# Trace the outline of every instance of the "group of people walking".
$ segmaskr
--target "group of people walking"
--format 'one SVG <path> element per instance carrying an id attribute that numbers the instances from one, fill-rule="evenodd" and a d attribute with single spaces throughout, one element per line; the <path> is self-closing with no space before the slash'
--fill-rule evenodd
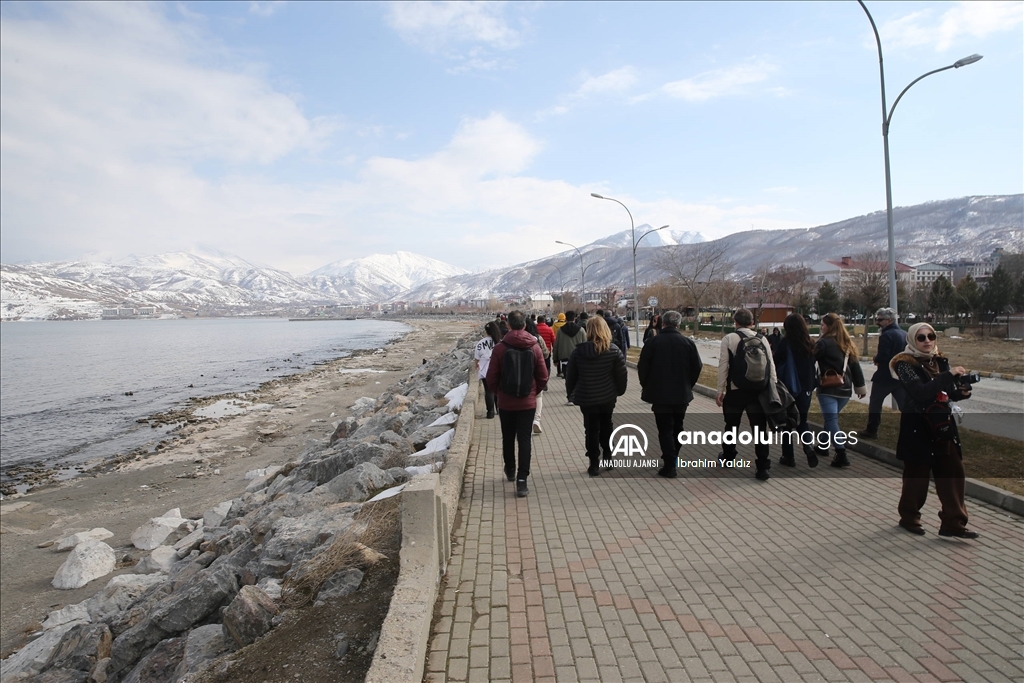
<path id="1" fill-rule="evenodd" d="M 600 314 L 579 323 L 570 311 L 549 328 L 553 341 L 518 310 L 508 315 L 509 332 L 501 338 L 495 322 L 485 326 L 488 336 L 476 345 L 480 377 L 484 384 L 488 419 L 497 411 L 501 419 L 504 472 L 520 497 L 527 495 L 532 433 L 538 433 L 540 397 L 547 387 L 551 363 L 564 379 L 567 403 L 578 406 L 582 414 L 589 476 L 601 476 L 601 460 L 611 460 L 612 417 L 618 397 L 625 393 L 628 381 L 623 324 Z M 802 315 L 790 314 L 783 323 L 784 335 L 765 336 L 754 330 L 752 312 L 740 308 L 733 316 L 735 331 L 723 336 L 720 348 L 716 403 L 723 411 L 726 432 L 739 427 L 745 413 L 752 429 L 770 432 L 767 393 L 783 404 L 792 404 L 789 428 L 801 437 L 782 440 L 781 466 L 796 467 L 794 441 L 800 444 L 811 469 L 833 448 L 832 468 L 850 467 L 846 446 L 849 435 L 840 429 L 839 416 L 854 394 L 863 399 L 868 393 L 857 350 L 841 319 L 831 312 L 820 319 L 820 335 L 814 340 Z M 900 527 L 918 536 L 925 533 L 919 517 L 928 493 L 929 473 L 934 475 L 941 506 L 939 535 L 966 538 L 978 537 L 967 529 L 961 442 L 947 402 L 970 398 L 970 386 L 962 381 L 965 368 L 951 365 L 938 351 L 935 330 L 926 323 L 912 325 L 906 334 L 897 326 L 893 310 L 883 307 L 876 314 L 880 335 L 866 429 L 859 435 L 877 439 L 883 400 L 891 394 L 901 409 L 897 457 L 904 462 L 903 489 L 899 505 Z M 680 332 L 681 314 L 670 310 L 649 325 L 637 364 L 642 400 L 652 405 L 663 463 L 658 476 L 676 478 L 680 432 L 703 365 L 695 343 Z M 755 477 L 763 482 L 770 478 L 769 445 L 755 440 Z M 825 443 L 810 431 L 807 418 L 815 392 L 824 422 Z M 724 442 L 719 458 L 736 459 L 737 444 Z"/>

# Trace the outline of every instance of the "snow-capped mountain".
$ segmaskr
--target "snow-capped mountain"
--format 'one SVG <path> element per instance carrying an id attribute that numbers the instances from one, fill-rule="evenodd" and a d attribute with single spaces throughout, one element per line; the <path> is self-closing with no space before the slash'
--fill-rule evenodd
<path id="1" fill-rule="evenodd" d="M 470 271 L 434 259 L 404 251 L 388 255 L 375 254 L 364 258 L 336 261 L 311 272 L 302 279 L 311 287 L 325 295 L 355 302 L 382 301 L 430 281 L 465 274 Z"/>
<path id="2" fill-rule="evenodd" d="M 57 262 L 2 266 L 0 310 L 3 320 L 73 318 L 97 318 L 106 306 L 155 306 L 162 312 L 203 309 L 225 312 L 326 304 L 358 304 L 379 301 L 431 279 L 464 273 L 464 269 L 413 254 L 378 255 L 330 264 L 305 277 L 295 277 L 285 271 L 258 266 L 236 256 L 206 248 L 191 252 L 178 252 L 147 256 L 131 256 L 117 263 Z"/>
<path id="3" fill-rule="evenodd" d="M 930 261 L 949 262 L 961 259 L 979 260 L 990 255 L 998 246 L 1015 253 L 1024 249 L 1024 195 L 964 197 L 893 209 L 897 260 L 913 265 Z M 882 211 L 811 229 L 741 231 L 715 241 L 726 243 L 737 278 L 753 272 L 763 265 L 810 265 L 823 259 L 835 259 L 887 248 L 886 214 Z M 475 299 L 513 297 L 532 293 L 561 291 L 560 277 L 573 282 L 564 288 L 569 292 L 580 289 L 580 259 L 572 250 L 548 258 L 482 273 L 435 281 L 401 294 L 407 301 L 436 301 L 446 304 Z M 632 255 L 630 231 L 624 231 L 583 246 L 587 292 L 611 288 L 624 289 L 632 286 Z M 666 277 L 656 264 L 655 252 L 671 243 L 664 239 L 656 246 L 648 242 L 668 231 L 660 231 L 645 237 L 637 251 L 637 274 L 640 285 Z M 673 243 L 683 244 L 701 241 L 699 233 L 671 234 Z M 651 228 L 647 225 L 636 228 L 639 236 Z"/>
<path id="4" fill-rule="evenodd" d="M 475 299 L 580 289 L 580 258 L 571 250 L 538 260 L 477 273 L 408 252 L 333 262 L 300 278 L 207 248 L 197 251 L 128 258 L 118 263 L 59 262 L 0 266 L 0 313 L 4 320 L 98 317 L 102 307 L 154 305 L 165 311 L 204 308 L 222 312 L 243 312 L 322 304 L 362 304 L 386 301 L 457 303 Z M 968 197 L 894 209 L 897 260 L 910 264 L 984 259 L 999 246 L 1012 253 L 1024 249 L 1024 195 Z M 753 272 L 762 265 L 805 264 L 886 249 L 886 212 L 878 212 L 811 229 L 738 232 L 716 241 L 726 245 L 737 276 Z M 585 262 L 587 291 L 632 286 L 631 233 L 625 230 L 581 247 Z M 667 229 L 645 236 L 637 251 L 637 273 L 640 284 L 661 280 L 666 274 L 657 267 L 657 252 L 677 245 L 703 241 L 699 232 L 671 233 Z M 641 236 L 652 227 L 644 224 L 635 231 Z"/>

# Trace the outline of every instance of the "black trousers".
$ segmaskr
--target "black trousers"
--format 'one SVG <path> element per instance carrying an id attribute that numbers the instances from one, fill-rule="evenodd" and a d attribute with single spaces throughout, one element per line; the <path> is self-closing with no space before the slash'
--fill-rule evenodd
<path id="1" fill-rule="evenodd" d="M 671 470 L 675 470 L 677 460 L 681 447 L 678 440 L 678 434 L 682 431 L 687 405 L 677 405 L 654 404 L 652 407 L 658 431 L 659 442 L 665 466 Z"/>
<path id="2" fill-rule="evenodd" d="M 481 378 L 485 399 L 486 410 L 488 414 L 494 415 L 496 405 L 495 394 L 490 392 L 487 385 L 486 380 Z"/>
<path id="3" fill-rule="evenodd" d="M 602 455 L 606 459 L 611 459 L 611 449 L 610 440 L 613 429 L 612 417 L 615 405 L 615 401 L 608 404 L 598 405 L 580 406 L 584 422 L 586 453 L 591 465 L 597 465 Z"/>
<path id="4" fill-rule="evenodd" d="M 867 426 L 867 431 L 872 432 L 877 430 L 881 423 L 882 409 L 885 400 L 890 393 L 895 399 L 900 410 L 902 411 L 906 395 L 903 385 L 895 381 L 891 383 L 885 382 L 872 382 L 869 404 L 869 414 Z"/>
<path id="5" fill-rule="evenodd" d="M 742 421 L 743 413 L 746 412 L 751 428 L 758 427 L 762 433 L 767 433 L 767 419 L 757 398 L 758 392 L 747 392 L 729 389 L 723 400 L 723 409 L 726 431 L 730 430 L 734 427 L 739 427 Z M 767 469 L 770 465 L 768 445 L 756 444 L 755 449 L 756 464 L 759 469 Z M 723 454 L 726 459 L 733 459 L 737 454 L 737 446 L 733 444 L 723 444 Z"/>
<path id="6" fill-rule="evenodd" d="M 516 480 L 526 480 L 530 473 L 530 468 L 532 452 L 532 427 L 536 409 L 513 411 L 502 409 L 498 414 L 500 422 L 502 435 L 502 454 L 505 467 L 510 469 L 516 466 L 515 448 L 517 441 L 519 448 L 519 460 L 516 475 Z"/>

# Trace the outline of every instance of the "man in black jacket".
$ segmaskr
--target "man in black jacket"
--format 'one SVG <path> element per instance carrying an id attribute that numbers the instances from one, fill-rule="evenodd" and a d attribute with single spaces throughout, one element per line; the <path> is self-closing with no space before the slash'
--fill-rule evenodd
<path id="1" fill-rule="evenodd" d="M 889 364 L 893 357 L 904 351 L 907 345 L 907 335 L 895 322 L 895 312 L 890 308 L 879 308 L 875 316 L 880 332 L 877 352 L 873 360 L 877 368 L 871 379 L 871 389 L 869 403 L 869 414 L 867 426 L 860 436 L 864 438 L 877 438 L 882 415 L 881 414 L 885 398 L 890 394 L 894 397 L 899 408 L 903 411 L 905 392 L 900 382 L 892 378 L 889 368 Z"/>
<path id="2" fill-rule="evenodd" d="M 675 311 L 668 311 L 662 318 L 663 328 L 661 332 L 646 342 L 641 350 L 637 368 L 639 380 L 642 387 L 642 400 L 651 404 L 657 426 L 664 465 L 658 472 L 659 476 L 673 478 L 677 476 L 677 459 L 680 448 L 678 435 L 682 429 L 687 407 L 693 398 L 692 389 L 697 382 L 703 366 L 696 344 L 678 330 L 682 315 Z"/>

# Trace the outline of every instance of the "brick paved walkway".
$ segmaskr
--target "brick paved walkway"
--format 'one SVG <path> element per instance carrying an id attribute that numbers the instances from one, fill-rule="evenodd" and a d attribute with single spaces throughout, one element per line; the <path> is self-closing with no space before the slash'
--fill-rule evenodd
<path id="1" fill-rule="evenodd" d="M 674 481 L 620 469 L 593 479 L 586 476 L 579 409 L 565 405 L 563 380 L 553 379 L 543 414 L 544 434 L 536 436 L 529 498 L 517 499 L 502 475 L 499 420 L 477 419 L 455 531 L 453 552 L 431 636 L 426 681 L 1021 681 L 1024 677 L 1024 520 L 969 499 L 970 526 L 983 535 L 976 541 L 938 538 L 937 502 L 932 491 L 923 520 L 929 535 L 917 538 L 897 528 L 895 510 L 901 485 L 896 471 L 852 454 L 853 468 L 839 472 L 824 465 L 811 472 L 801 460 L 796 470 L 779 467 L 777 446 L 772 448 L 772 480 L 761 484 L 750 471 L 715 477 L 682 476 Z M 721 429 L 721 417 L 708 398 L 698 397 L 690 409 L 686 429 Z M 635 371 L 631 371 L 629 392 L 619 402 L 616 415 L 650 411 L 640 400 Z M 718 447 L 695 447 L 689 453 L 716 456 Z M 650 457 L 660 456 L 653 432 Z M 752 457 L 751 446 L 740 447 L 740 454 Z"/>

